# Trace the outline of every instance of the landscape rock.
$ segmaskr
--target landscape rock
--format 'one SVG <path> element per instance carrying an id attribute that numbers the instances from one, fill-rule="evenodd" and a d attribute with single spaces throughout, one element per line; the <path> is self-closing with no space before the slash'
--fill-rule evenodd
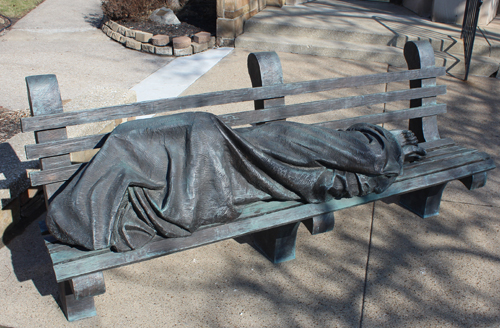
<path id="1" fill-rule="evenodd" d="M 137 31 L 136 30 L 135 37 L 135 38 L 137 41 L 147 43 L 153 36 L 153 34 L 147 32 Z"/>
<path id="2" fill-rule="evenodd" d="M 172 56 L 173 54 L 173 48 L 168 46 L 164 47 L 155 47 L 155 53 L 159 55 L 165 55 Z"/>
<path id="3" fill-rule="evenodd" d="M 173 49 L 174 55 L 175 56 L 185 56 L 192 55 L 193 53 L 193 47 L 189 46 L 189 47 L 181 49 Z"/>
<path id="4" fill-rule="evenodd" d="M 165 7 L 156 10 L 150 15 L 149 19 L 154 22 L 165 25 L 176 25 L 181 24 L 181 23 L 177 17 L 173 12 L 172 10 Z"/>
<path id="5" fill-rule="evenodd" d="M 203 43 L 207 43 L 210 41 L 211 35 L 210 33 L 206 32 L 199 32 L 195 34 L 193 38 L 194 42 L 201 44 Z"/>
<path id="6" fill-rule="evenodd" d="M 192 44 L 193 52 L 194 54 L 204 51 L 208 49 L 208 42 L 202 43 L 193 42 Z"/>
<path id="7" fill-rule="evenodd" d="M 155 46 L 151 45 L 152 44 L 147 44 L 143 43 L 142 46 L 142 51 L 144 52 L 151 53 L 155 53 Z"/>
<path id="8" fill-rule="evenodd" d="M 168 35 L 164 35 L 158 34 L 160 35 L 156 35 L 151 38 L 151 43 L 156 46 L 165 46 L 169 43 L 170 39 Z"/>
<path id="9" fill-rule="evenodd" d="M 126 47 L 129 48 L 137 50 L 141 50 L 142 47 L 142 43 L 134 40 L 132 39 L 127 38 L 126 43 Z"/>
<path id="10" fill-rule="evenodd" d="M 191 46 L 191 38 L 190 38 L 186 36 L 181 36 L 179 37 L 173 38 L 172 42 L 174 50 L 175 49 L 183 49 L 187 48 Z"/>
<path id="11" fill-rule="evenodd" d="M 135 38 L 136 32 L 136 31 L 129 29 L 127 29 L 126 32 L 125 36 L 131 38 Z"/>

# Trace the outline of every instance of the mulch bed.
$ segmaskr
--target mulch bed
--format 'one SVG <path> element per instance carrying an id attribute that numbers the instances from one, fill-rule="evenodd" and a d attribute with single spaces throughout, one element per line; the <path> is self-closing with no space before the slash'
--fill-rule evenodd
<path id="1" fill-rule="evenodd" d="M 1 106 L 0 107 L 0 143 L 4 142 L 12 137 L 16 134 L 21 132 L 20 121 L 21 118 L 30 116 L 29 110 L 9 110 Z"/>
<path id="2" fill-rule="evenodd" d="M 116 22 L 125 27 L 146 32 L 152 33 L 153 35 L 160 34 L 168 35 L 171 38 L 179 36 L 187 36 L 191 37 L 195 34 L 202 31 L 208 32 L 215 36 L 216 30 L 216 22 L 217 18 L 216 13 L 216 0 L 189 0 L 182 10 L 177 15 L 178 19 L 182 22 L 178 25 L 163 25 L 152 22 L 146 19 L 142 20 L 134 20 L 124 19 Z"/>
<path id="3" fill-rule="evenodd" d="M 152 33 L 154 35 L 160 34 L 167 35 L 172 39 L 172 38 L 180 36 L 187 36 L 191 37 L 195 34 L 199 32 L 203 31 L 203 29 L 187 23 L 182 21 L 181 24 L 175 25 L 164 25 L 149 21 L 136 21 L 122 20 L 117 23 L 131 29 L 138 30 L 144 32 Z"/>

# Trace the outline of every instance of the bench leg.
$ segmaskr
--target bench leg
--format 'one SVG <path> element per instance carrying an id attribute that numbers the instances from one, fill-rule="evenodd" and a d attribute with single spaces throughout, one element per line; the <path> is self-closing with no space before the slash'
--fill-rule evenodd
<path id="1" fill-rule="evenodd" d="M 330 212 L 302 221 L 312 235 L 328 232 L 333 230 L 334 226 L 334 212 Z"/>
<path id="2" fill-rule="evenodd" d="M 73 321 L 90 317 L 97 315 L 94 302 L 94 296 L 102 294 L 105 292 L 105 287 L 102 272 L 98 272 L 96 273 L 90 274 L 59 283 L 59 295 L 62 309 L 68 321 Z"/>
<path id="3" fill-rule="evenodd" d="M 416 214 L 423 218 L 434 216 L 439 214 L 439 209 L 442 195 L 447 183 L 443 184 L 416 191 L 405 194 L 400 197 L 400 205 L 401 205 Z"/>
<path id="4" fill-rule="evenodd" d="M 295 249 L 297 232 L 300 222 L 294 223 L 252 234 L 254 244 L 272 263 L 279 263 L 295 259 Z"/>
<path id="5" fill-rule="evenodd" d="M 487 175 L 486 171 L 481 173 L 472 175 L 472 176 L 464 178 L 460 180 L 469 190 L 473 190 L 485 186 L 487 179 Z"/>

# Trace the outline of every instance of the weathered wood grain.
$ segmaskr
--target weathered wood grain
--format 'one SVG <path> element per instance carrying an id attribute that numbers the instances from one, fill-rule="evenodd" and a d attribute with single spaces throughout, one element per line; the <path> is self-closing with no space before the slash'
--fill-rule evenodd
<path id="1" fill-rule="evenodd" d="M 425 162 L 421 165 L 416 166 L 407 168 L 404 169 L 404 174 L 396 179 L 396 181 L 402 181 L 414 178 L 420 176 L 454 168 L 457 167 L 470 164 L 472 163 L 488 161 L 490 158 L 489 154 L 477 152 L 475 153 L 464 153 L 463 155 L 453 156 L 448 157 L 439 161 L 433 161 Z"/>
<path id="2" fill-rule="evenodd" d="M 32 186 L 38 186 L 56 183 L 68 180 L 74 174 L 82 167 L 86 164 L 76 164 L 58 168 L 52 169 L 48 169 L 40 171 L 30 172 L 30 178 Z"/>
<path id="3" fill-rule="evenodd" d="M 263 109 L 256 111 L 250 111 L 221 115 L 220 118 L 229 125 L 234 126 L 263 122 L 301 116 L 321 113 L 330 111 L 372 105 L 416 98 L 425 97 L 432 95 L 441 95 L 446 93 L 446 86 L 437 86 L 435 87 L 417 89 L 401 90 L 379 93 L 324 100 Z"/>
<path id="4" fill-rule="evenodd" d="M 85 298 L 99 295 L 104 294 L 106 290 L 105 285 L 104 278 L 102 272 L 96 272 L 84 276 L 80 276 L 70 280 L 70 284 L 75 300 L 80 300 Z"/>
<path id="5" fill-rule="evenodd" d="M 78 320 L 98 315 L 95 308 L 94 297 L 88 297 L 83 299 L 77 300 L 71 290 L 70 281 L 64 281 L 59 283 L 58 282 L 60 304 L 63 311 L 68 321 L 72 322 Z"/>
<path id="6" fill-rule="evenodd" d="M 357 123 L 365 123 L 378 124 L 410 119 L 418 117 L 422 117 L 446 113 L 446 104 L 438 104 L 417 108 L 412 108 L 382 113 L 361 116 L 339 120 L 333 121 L 328 121 L 314 124 L 314 125 L 337 129 L 346 128 Z"/>
<path id="7" fill-rule="evenodd" d="M 131 117 L 135 116 L 155 114 L 178 110 L 225 104 L 263 99 L 269 99 L 293 95 L 318 92 L 341 88 L 355 87 L 433 77 L 445 75 L 445 69 L 441 67 L 432 67 L 418 70 L 383 73 L 351 77 L 327 79 L 274 85 L 257 88 L 249 88 L 221 91 L 188 96 L 150 101 L 139 102 L 132 104 L 92 109 L 75 112 L 70 112 L 53 115 L 41 115 L 36 118 L 24 118 L 20 120 L 23 132 L 60 128 L 75 125 Z"/>
<path id="8" fill-rule="evenodd" d="M 39 75 L 26 77 L 26 83 L 28 91 L 28 96 L 31 114 L 34 118 L 45 115 L 56 115 L 63 112 L 62 101 L 57 80 L 55 75 Z M 49 142 L 63 139 L 67 139 L 67 134 L 65 126 L 60 128 L 35 132 L 35 138 L 37 143 Z M 63 154 L 50 158 L 40 158 L 40 166 L 42 170 L 53 169 L 63 167 L 71 164 L 69 154 Z M 55 194 L 62 184 L 58 181 L 54 181 L 43 184 L 45 203 L 48 208 L 51 197 Z"/>
<path id="9" fill-rule="evenodd" d="M 30 145 L 26 145 L 25 148 L 27 159 L 34 159 L 48 157 L 86 150 L 99 148 L 103 145 L 110 133 L 99 134 L 56 141 Z"/>
<path id="10" fill-rule="evenodd" d="M 435 61 L 434 50 L 428 41 L 412 41 L 406 43 L 404 49 L 404 56 L 410 71 L 435 66 Z M 437 116 L 427 116 L 425 117 L 415 118 L 409 121 L 409 129 L 413 131 L 420 142 L 435 140 L 440 138 L 437 121 Z M 410 88 L 416 88 L 431 87 L 436 85 L 436 78 L 433 77 L 429 78 L 420 78 L 410 80 Z M 437 100 L 435 96 L 428 96 L 430 97 L 415 98 L 410 101 L 410 107 L 417 107 L 435 104 Z"/>

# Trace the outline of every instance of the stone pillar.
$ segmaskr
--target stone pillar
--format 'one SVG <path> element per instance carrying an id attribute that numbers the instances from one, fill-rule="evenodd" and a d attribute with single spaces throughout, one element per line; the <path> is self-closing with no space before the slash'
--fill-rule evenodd
<path id="1" fill-rule="evenodd" d="M 403 6 L 411 10 L 416 13 L 420 16 L 425 17 L 431 17 L 433 4 L 433 0 L 403 0 L 403 3 L 402 1 Z"/>
<path id="2" fill-rule="evenodd" d="M 237 36 L 243 33 L 244 22 L 251 17 L 263 9 L 266 5 L 266 0 L 217 0 L 217 42 L 219 46 L 234 46 L 234 41 Z"/>
<path id="3" fill-rule="evenodd" d="M 466 0 L 433 0 L 432 16 L 432 20 L 437 22 L 452 23 L 461 25 L 463 21 L 466 4 Z M 490 23 L 492 19 L 496 16 L 499 0 L 484 0 L 480 9 L 478 25 L 484 26 Z"/>
<path id="4" fill-rule="evenodd" d="M 305 1 L 299 0 L 268 0 L 266 1 L 268 6 L 274 6 L 281 7 L 285 5 L 296 5 Z"/>

